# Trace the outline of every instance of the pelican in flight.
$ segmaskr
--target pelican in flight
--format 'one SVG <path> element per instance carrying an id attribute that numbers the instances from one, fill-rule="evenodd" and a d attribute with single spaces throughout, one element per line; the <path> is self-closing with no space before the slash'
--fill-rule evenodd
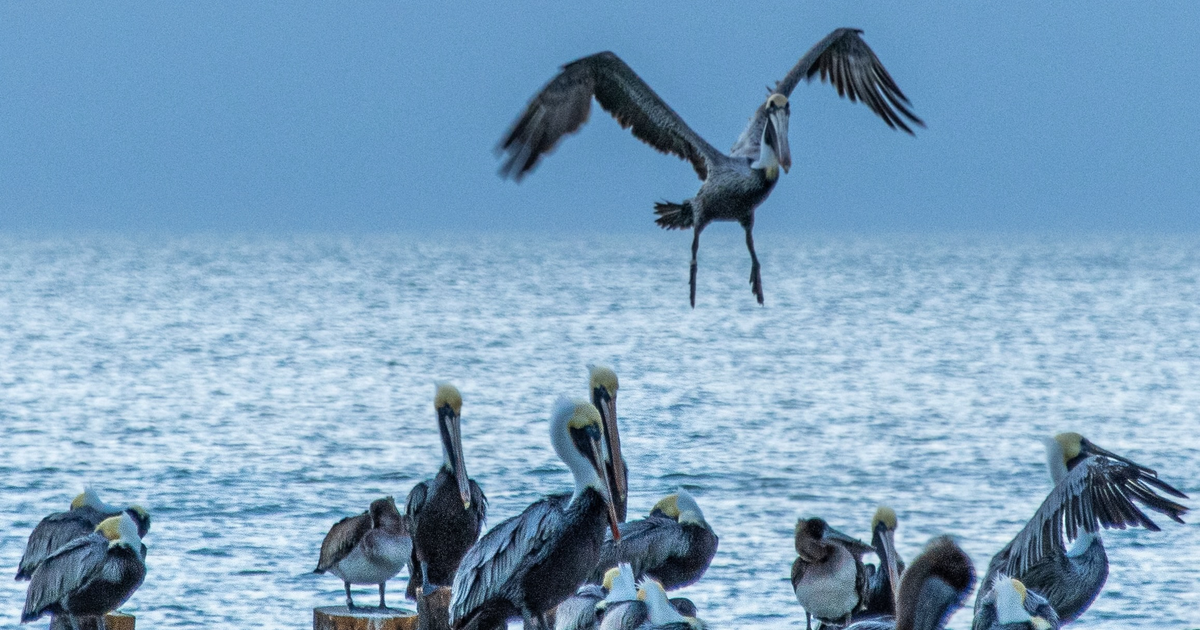
<path id="1" fill-rule="evenodd" d="M 141 584 L 145 576 L 145 547 L 139 538 L 137 522 L 125 512 L 99 522 L 92 534 L 72 540 L 45 558 L 31 576 L 21 622 L 29 622 L 48 614 L 69 617 L 72 629 L 79 630 L 81 618 L 101 618 L 124 603 Z M 96 619 L 97 628 L 104 624 Z"/>
<path id="2" fill-rule="evenodd" d="M 866 565 L 867 581 L 867 591 L 863 610 L 855 614 L 855 618 L 865 618 L 895 614 L 895 607 L 901 576 L 905 568 L 904 563 L 895 550 L 894 533 L 897 527 L 897 515 L 891 507 L 879 506 L 872 519 L 872 545 L 880 562 L 878 566 Z"/>
<path id="3" fill-rule="evenodd" d="M 385 608 L 385 583 L 402 570 L 409 560 L 412 552 L 412 541 L 404 521 L 391 496 L 372 501 L 367 512 L 340 520 L 330 530 L 322 543 L 318 565 L 314 572 L 320 574 L 328 572 L 343 579 L 348 609 L 355 609 L 351 593 L 351 584 L 379 584 L 380 608 Z"/>
<path id="4" fill-rule="evenodd" d="M 649 518 L 620 524 L 621 538 L 619 542 L 609 539 L 605 540 L 597 568 L 592 577 L 597 582 L 605 570 L 624 562 L 631 563 L 635 580 L 649 575 L 669 590 L 685 587 L 697 581 L 706 571 L 716 553 L 719 540 L 694 499 L 685 489 L 680 488 L 677 492 L 662 499 L 652 508 Z"/>
<path id="5" fill-rule="evenodd" d="M 1152 531 L 1161 529 L 1135 503 L 1139 503 L 1180 523 L 1188 508 L 1161 495 L 1158 491 L 1177 498 L 1188 497 L 1160 479 L 1155 471 L 1097 446 L 1077 433 L 1062 433 L 1045 441 L 1050 473 L 1055 485 L 1034 515 L 1012 541 L 992 558 L 975 606 L 977 613 L 996 575 L 1003 574 L 1017 578 L 1029 589 L 1047 597 L 1063 624 L 1073 621 L 1087 609 L 1103 587 L 1108 573 L 1108 560 L 1099 533 L 1100 528 L 1143 527 Z M 1074 540 L 1070 548 L 1065 543 Z"/>
<path id="6" fill-rule="evenodd" d="M 689 161 L 703 183 L 696 196 L 681 203 L 656 203 L 657 224 L 665 229 L 692 229 L 690 300 L 695 307 L 697 256 L 700 234 L 711 221 L 737 221 L 743 227 L 751 260 L 750 285 L 759 305 L 764 303 L 759 263 L 752 239 L 755 208 L 765 200 L 777 182 L 781 167 L 786 173 L 792 164 L 787 134 L 790 111 L 789 96 L 801 79 L 810 81 L 817 75 L 853 101 L 861 100 L 890 127 L 913 133 L 908 123 L 923 126 L 923 121 L 910 111 L 907 99 L 874 53 L 862 39 L 860 29 L 837 28 L 808 51 L 777 85 L 754 113 L 728 155 L 715 148 L 685 123 L 629 66 L 612 52 L 602 52 L 568 63 L 531 101 L 497 148 L 507 154 L 500 174 L 520 181 L 566 134 L 577 131 L 589 116 L 592 97 L 636 137 L 660 151 Z"/>
<path id="7" fill-rule="evenodd" d="M 1057 630 L 1061 624 L 1056 612 L 1047 599 L 1039 594 L 1030 590 L 1019 580 L 998 574 L 982 600 L 973 623 L 973 628 L 979 630 Z"/>
<path id="8" fill-rule="evenodd" d="M 418 586 L 427 596 L 439 586 L 450 586 L 461 558 L 478 538 L 486 516 L 486 498 L 476 482 L 468 478 L 462 448 L 460 422 L 462 399 L 458 389 L 449 384 L 440 384 L 436 391 L 434 403 L 444 458 L 443 464 L 435 478 L 417 483 L 408 494 L 406 513 L 413 543 L 410 578 L 407 591 L 407 596 L 416 599 Z"/>
<path id="9" fill-rule="evenodd" d="M 621 451 L 619 431 L 616 410 L 616 400 L 618 389 L 618 380 L 614 370 L 605 366 L 589 366 L 589 387 L 592 403 L 599 411 L 602 419 L 605 450 L 605 472 L 609 486 L 614 492 L 612 499 L 619 523 L 624 522 L 627 514 L 627 492 L 628 470 Z"/>
<path id="10" fill-rule="evenodd" d="M 845 630 L 939 630 L 944 627 L 950 616 L 961 607 L 974 584 L 974 568 L 967 554 L 948 536 L 940 536 L 930 541 L 924 550 L 901 577 L 896 604 L 896 616 L 892 618 L 879 618 L 859 621 L 849 626 Z"/>
<path id="11" fill-rule="evenodd" d="M 619 539 L 618 523 L 604 469 L 601 416 L 597 409 L 588 401 L 572 401 L 562 398 L 555 404 L 550 423 L 550 438 L 557 455 L 569 468 L 574 478 L 574 492 L 546 497 L 530 505 L 519 515 L 501 522 L 483 536 L 464 556 L 454 577 L 449 616 L 450 626 L 455 630 L 491 630 L 518 616 L 523 617 L 527 627 L 549 630 L 544 614 L 574 593 L 596 566 L 604 538 L 606 518 L 615 538 Z"/>
<path id="12" fill-rule="evenodd" d="M 149 513 L 142 507 L 135 505 L 123 508 L 103 502 L 94 489 L 88 488 L 73 499 L 69 511 L 51 514 L 40 521 L 28 538 L 25 551 L 19 563 L 15 580 L 28 580 L 41 562 L 53 552 L 71 540 L 90 535 L 103 520 L 124 513 L 129 514 L 137 526 L 139 539 L 145 536 L 150 527 L 151 519 Z"/>

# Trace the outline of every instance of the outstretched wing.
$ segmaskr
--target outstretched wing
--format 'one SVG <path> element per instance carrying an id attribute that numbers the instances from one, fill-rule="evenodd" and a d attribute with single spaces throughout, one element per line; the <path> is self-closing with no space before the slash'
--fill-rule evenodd
<path id="1" fill-rule="evenodd" d="M 531 566 L 538 562 L 546 542 L 561 528 L 557 524 L 563 517 L 563 508 L 571 495 L 555 495 L 536 502 L 519 515 L 504 521 L 488 532 L 468 550 L 462 559 L 454 578 L 452 590 L 453 594 L 449 609 L 449 625 L 455 627 L 490 599 L 500 594 L 503 588 L 522 566 Z"/>
<path id="2" fill-rule="evenodd" d="M 630 128 L 634 136 L 662 152 L 673 154 L 690 162 L 702 180 L 707 178 L 709 163 L 719 152 L 697 134 L 624 62 L 612 52 L 601 52 L 570 63 L 535 96 L 499 145 L 498 150 L 508 154 L 500 174 L 519 180 L 536 165 L 541 156 L 551 151 L 564 135 L 577 131 L 589 116 L 591 100 L 594 96 L 604 110 L 610 113 L 623 128 Z"/>
<path id="3" fill-rule="evenodd" d="M 774 93 L 789 96 L 801 79 L 810 80 L 819 73 L 821 81 L 831 83 L 841 97 L 847 97 L 853 102 L 862 101 L 891 128 L 899 128 L 908 133 L 914 133 L 904 119 L 923 128 L 924 122 L 912 112 L 908 100 L 872 50 L 861 37 L 862 29 L 840 28 L 832 32 L 809 50 L 776 86 Z M 760 141 L 766 119 L 765 103 L 758 108 L 732 150 L 731 155 L 757 159 Z"/>
<path id="4" fill-rule="evenodd" d="M 351 553 L 356 545 L 371 528 L 371 523 L 369 514 L 365 512 L 359 515 L 345 518 L 335 523 L 323 541 L 316 572 L 323 572 L 328 570 Z"/>
<path id="5" fill-rule="evenodd" d="M 1080 531 L 1095 532 L 1102 528 L 1124 529 L 1130 526 L 1140 526 L 1155 532 L 1160 529 L 1135 502 L 1181 523 L 1187 507 L 1160 495 L 1158 491 L 1180 498 L 1187 498 L 1184 494 L 1159 479 L 1155 471 L 1130 462 L 1096 455 L 1075 466 L 1053 489 L 1023 529 L 1001 553 L 1009 552 L 1003 571 L 1008 575 L 1023 576 L 1030 566 L 1045 556 L 1066 551 L 1066 541 L 1077 538 Z"/>

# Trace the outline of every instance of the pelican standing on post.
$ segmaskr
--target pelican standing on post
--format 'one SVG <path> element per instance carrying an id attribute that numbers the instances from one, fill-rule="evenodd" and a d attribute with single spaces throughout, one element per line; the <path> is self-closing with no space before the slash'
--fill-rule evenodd
<path id="1" fill-rule="evenodd" d="M 589 366 L 589 387 L 592 403 L 600 413 L 603 430 L 605 450 L 605 472 L 609 486 L 613 491 L 612 499 L 618 522 L 624 522 L 627 514 L 627 506 L 628 470 L 621 451 L 619 431 L 616 410 L 616 400 L 618 389 L 618 380 L 614 370 L 605 366 Z"/>
<path id="2" fill-rule="evenodd" d="M 777 182 L 781 168 L 786 172 L 792 164 L 788 140 L 789 96 L 799 82 L 817 76 L 832 83 L 840 95 L 862 101 L 890 127 L 913 133 L 905 120 L 923 127 L 923 122 L 908 109 L 908 101 L 875 54 L 860 37 L 860 29 L 837 28 L 807 52 L 761 104 L 727 156 L 694 132 L 629 66 L 612 52 L 602 52 L 571 62 L 534 97 L 501 142 L 498 150 L 508 153 L 500 174 L 519 180 L 565 135 L 576 131 L 588 119 L 592 97 L 636 137 L 660 151 L 689 161 L 703 183 L 697 195 L 681 203 L 656 203 L 657 223 L 665 229 L 693 229 L 689 286 L 691 306 L 695 306 L 697 255 L 700 234 L 711 221 L 737 221 L 743 227 L 751 260 L 750 285 L 759 305 L 764 301 L 758 260 L 752 238 L 755 208 L 765 200 Z"/>
<path id="3" fill-rule="evenodd" d="M 28 580 L 41 562 L 52 553 L 70 541 L 93 533 L 97 525 L 105 519 L 125 513 L 129 514 L 137 526 L 139 540 L 149 531 L 151 521 L 150 514 L 142 507 L 133 505 L 125 509 L 102 502 L 94 489 L 88 488 L 73 499 L 69 511 L 52 514 L 42 519 L 30 534 L 15 577 L 16 580 Z"/>
<path id="4" fill-rule="evenodd" d="M 716 553 L 719 539 L 705 520 L 702 512 L 693 497 L 681 487 L 677 493 L 667 496 L 656 504 L 647 518 L 622 524 L 620 542 L 606 538 L 597 568 L 591 579 L 597 582 L 606 570 L 623 562 L 630 562 L 635 580 L 647 575 L 660 582 L 665 589 L 672 590 L 688 586 L 702 577 Z"/>
<path id="5" fill-rule="evenodd" d="M 123 604 L 141 584 L 145 576 L 145 546 L 141 543 L 136 522 L 126 512 L 101 522 L 90 535 L 72 540 L 47 557 L 32 574 L 21 619 L 22 623 L 33 621 L 48 613 L 57 616 L 69 616 L 72 628 L 79 629 L 79 617 L 101 617 Z"/>
<path id="6" fill-rule="evenodd" d="M 347 609 L 355 609 L 351 593 L 351 584 L 378 584 L 381 608 L 386 608 L 385 595 L 385 582 L 399 573 L 408 562 L 412 551 L 412 542 L 403 519 L 396 506 L 392 496 L 372 501 L 367 512 L 340 520 L 330 530 L 322 543 L 318 565 L 314 572 L 319 574 L 330 572 L 344 581 Z"/>
<path id="7" fill-rule="evenodd" d="M 1124 529 L 1128 526 L 1140 526 L 1155 532 L 1160 529 L 1133 501 L 1180 522 L 1189 508 L 1156 493 L 1161 492 L 1177 498 L 1187 498 L 1185 494 L 1159 479 L 1155 471 L 1099 447 L 1077 433 L 1063 433 L 1045 441 L 1050 472 L 1055 486 L 1020 533 L 992 558 L 975 604 L 977 614 L 997 575 L 1003 574 L 1017 578 L 1030 590 L 1047 597 L 1063 624 L 1075 620 L 1087 609 L 1102 589 L 1108 575 L 1108 560 L 1099 533 L 1100 527 Z M 1074 539 L 1074 544 L 1068 549 L 1065 543 Z"/>
<path id="8" fill-rule="evenodd" d="M 862 555 L 872 550 L 869 546 L 832 528 L 821 518 L 799 519 L 795 527 L 795 548 L 798 556 L 792 566 L 791 581 L 795 595 L 806 611 L 806 629 L 811 630 L 812 616 L 823 622 L 831 622 L 846 626 L 854 612 L 860 609 L 866 595 L 867 583 L 865 569 L 861 560 Z"/>
<path id="9" fill-rule="evenodd" d="M 522 616 L 527 627 L 550 630 L 543 614 L 575 592 L 595 567 L 603 540 L 606 520 L 618 540 L 617 520 L 604 470 L 600 414 L 590 402 L 558 399 L 550 421 L 551 442 L 558 456 L 569 468 L 574 478 L 574 493 L 548 496 L 530 505 L 519 515 L 501 522 L 483 536 L 464 556 L 454 579 L 449 621 L 453 630 L 492 630 L 510 618 Z"/>
<path id="10" fill-rule="evenodd" d="M 413 542 L 410 579 L 407 590 L 408 597 L 416 599 L 420 587 L 424 595 L 430 594 L 439 586 L 450 586 L 461 558 L 478 538 L 486 515 L 486 498 L 476 482 L 468 478 L 462 449 L 460 419 L 462 400 L 460 393 L 452 384 L 440 384 L 437 389 L 434 402 L 444 457 L 443 464 L 435 478 L 417 483 L 408 494 L 406 513 Z"/>

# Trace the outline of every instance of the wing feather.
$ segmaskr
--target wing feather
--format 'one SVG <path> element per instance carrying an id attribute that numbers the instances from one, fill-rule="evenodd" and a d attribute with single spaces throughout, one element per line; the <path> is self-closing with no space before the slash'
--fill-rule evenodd
<path id="1" fill-rule="evenodd" d="M 108 549 L 108 541 L 103 535 L 94 533 L 87 536 L 74 539 L 47 557 L 32 575 L 22 616 L 22 622 L 38 618 L 50 606 L 78 588 L 102 568 Z"/>
<path id="2" fill-rule="evenodd" d="M 502 176 L 519 180 L 535 167 L 541 157 L 552 150 L 564 135 L 577 131 L 588 118 L 592 97 L 625 128 L 629 128 L 634 136 L 658 150 L 688 160 L 703 181 L 707 176 L 710 161 L 720 153 L 695 132 L 623 61 L 613 53 L 605 51 L 571 62 L 533 98 L 499 145 L 498 150 L 508 155 L 500 170 Z"/>
<path id="3" fill-rule="evenodd" d="M 606 538 L 601 549 L 600 560 L 591 581 L 600 581 L 605 571 L 623 562 L 630 562 L 635 578 L 639 579 L 650 569 L 662 566 L 673 556 L 683 555 L 688 551 L 682 526 L 672 518 L 661 516 L 652 516 L 644 519 L 620 524 L 621 540 L 615 543 L 609 534 Z"/>
<path id="4" fill-rule="evenodd" d="M 359 515 L 344 518 L 335 523 L 323 541 L 316 571 L 321 572 L 327 571 L 351 553 L 356 545 L 371 528 L 371 523 L 369 513 L 365 512 Z"/>

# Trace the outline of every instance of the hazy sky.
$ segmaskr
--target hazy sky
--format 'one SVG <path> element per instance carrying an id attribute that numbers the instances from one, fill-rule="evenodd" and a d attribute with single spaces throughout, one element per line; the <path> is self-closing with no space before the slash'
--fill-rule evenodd
<path id="1" fill-rule="evenodd" d="M 614 50 L 698 131 L 721 149 L 728 149 L 766 92 L 810 46 L 835 27 L 858 26 L 929 126 L 914 138 L 890 130 L 864 106 L 839 99 L 827 84 L 802 84 L 793 95 L 790 135 L 794 165 L 756 215 L 758 231 L 1199 231 L 1200 217 L 1200 3 L 1081 2 L 925 3 L 740 2 L 700 9 L 697 2 L 558 2 L 538 3 L 266 2 L 0 3 L 0 230 L 387 232 L 471 229 L 653 231 L 652 202 L 690 197 L 700 184 L 688 164 L 643 146 L 600 109 L 521 185 L 499 179 L 493 146 L 527 101 L 567 61 L 605 49 Z"/>

